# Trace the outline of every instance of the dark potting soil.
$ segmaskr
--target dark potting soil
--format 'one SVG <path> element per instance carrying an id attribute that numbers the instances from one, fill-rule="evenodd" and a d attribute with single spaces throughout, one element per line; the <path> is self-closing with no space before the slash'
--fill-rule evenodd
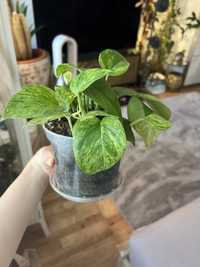
<path id="1" fill-rule="evenodd" d="M 67 120 L 63 119 L 58 119 L 47 123 L 46 125 L 45 123 L 45 127 L 49 130 L 55 133 L 60 134 L 66 136 L 71 136 L 68 123 Z"/>

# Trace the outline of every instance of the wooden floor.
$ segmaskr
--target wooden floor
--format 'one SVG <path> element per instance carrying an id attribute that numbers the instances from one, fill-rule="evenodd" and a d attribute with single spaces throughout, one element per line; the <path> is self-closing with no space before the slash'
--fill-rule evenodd
<path id="1" fill-rule="evenodd" d="M 128 239 L 132 230 L 125 222 L 114 205 L 111 199 L 106 200 L 98 203 L 78 204 L 65 200 L 61 198 L 49 188 L 45 194 L 43 202 L 44 212 L 52 235 L 47 240 L 44 236 L 39 226 L 35 226 L 28 229 L 24 236 L 21 248 L 36 248 L 39 256 L 42 267 L 116 267 L 119 255 L 118 251 L 119 249 L 127 246 Z"/>

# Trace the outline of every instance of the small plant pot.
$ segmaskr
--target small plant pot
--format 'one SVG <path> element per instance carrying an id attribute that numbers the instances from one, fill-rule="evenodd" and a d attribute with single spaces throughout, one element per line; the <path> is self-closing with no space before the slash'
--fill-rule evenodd
<path id="1" fill-rule="evenodd" d="M 166 71 L 169 73 L 173 73 L 178 74 L 184 76 L 185 76 L 188 68 L 188 65 L 186 64 L 184 65 L 170 64 L 168 66 L 167 64 Z"/>
<path id="2" fill-rule="evenodd" d="M 97 201 L 108 196 L 114 192 L 118 188 L 122 181 L 122 179 L 119 170 L 119 163 L 109 169 L 90 176 L 83 173 L 80 169 L 76 164 L 73 151 L 73 138 L 55 133 L 51 131 L 44 127 L 45 132 L 48 139 L 52 145 L 54 150 L 56 161 L 56 168 L 55 175 L 50 178 L 50 183 L 52 187 L 58 194 L 67 199 L 77 202 L 86 202 Z"/>
<path id="3" fill-rule="evenodd" d="M 181 75 L 174 73 L 171 73 L 167 74 L 167 80 L 166 78 L 167 84 L 169 91 L 179 91 L 183 85 L 184 81 L 184 77 Z"/>
<path id="4" fill-rule="evenodd" d="M 164 80 L 160 80 L 150 81 L 147 80 L 145 86 L 146 90 L 149 92 L 154 95 L 158 95 L 165 92 L 166 90 L 166 82 Z"/>
<path id="5" fill-rule="evenodd" d="M 167 66 L 167 73 L 166 78 L 168 89 L 171 91 L 176 91 L 180 90 L 182 86 L 183 86 L 187 71 L 188 67 L 188 65 L 175 65 L 171 64 Z"/>
<path id="6" fill-rule="evenodd" d="M 29 84 L 41 84 L 48 85 L 50 81 L 50 76 L 51 70 L 50 59 L 49 55 L 45 50 L 39 49 L 33 49 L 33 57 L 32 59 L 17 61 L 22 85 Z"/>
<path id="7" fill-rule="evenodd" d="M 146 90 L 152 94 L 157 95 L 158 95 L 165 92 L 166 90 L 166 85 L 165 76 L 163 74 L 159 73 L 151 73 L 147 79 L 145 85 Z"/>

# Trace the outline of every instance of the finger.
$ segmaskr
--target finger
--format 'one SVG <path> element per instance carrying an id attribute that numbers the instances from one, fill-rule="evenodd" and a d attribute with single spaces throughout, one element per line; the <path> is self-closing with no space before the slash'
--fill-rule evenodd
<path id="1" fill-rule="evenodd" d="M 52 158 L 47 161 L 47 165 L 51 168 L 53 168 L 55 164 L 55 160 L 56 159 Z"/>

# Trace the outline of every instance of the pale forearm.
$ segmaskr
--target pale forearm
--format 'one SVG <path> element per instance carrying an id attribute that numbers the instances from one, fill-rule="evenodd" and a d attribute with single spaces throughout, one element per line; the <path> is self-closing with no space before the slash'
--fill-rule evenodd
<path id="1" fill-rule="evenodd" d="M 15 181 L 8 189 L 0 199 L 0 266 L 7 267 L 15 254 L 16 250 L 26 228 L 29 223 L 31 218 L 35 212 L 38 204 L 47 186 L 48 182 L 48 176 L 39 166 L 34 165 L 32 159 L 27 165 L 19 177 Z"/>

